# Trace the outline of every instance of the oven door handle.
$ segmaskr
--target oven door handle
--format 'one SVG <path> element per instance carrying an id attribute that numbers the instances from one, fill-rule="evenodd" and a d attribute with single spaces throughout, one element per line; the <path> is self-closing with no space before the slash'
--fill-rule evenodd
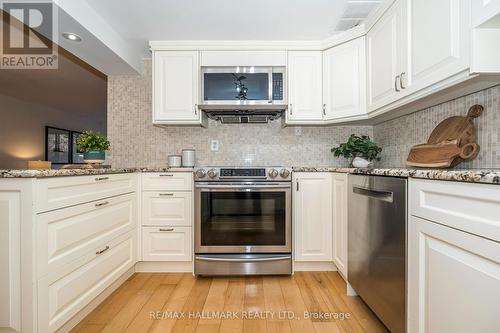
<path id="1" fill-rule="evenodd" d="M 194 188 L 203 189 L 229 189 L 227 190 L 234 189 L 291 189 L 291 183 L 285 183 L 269 184 L 264 185 L 258 184 L 219 184 L 215 185 L 211 184 L 196 184 Z"/>
<path id="2" fill-rule="evenodd" d="M 255 262 L 259 261 L 260 262 L 271 261 L 290 260 L 290 256 L 277 256 L 277 257 L 255 258 L 225 258 L 203 257 L 195 257 L 196 260 L 204 261 L 225 262 Z"/>

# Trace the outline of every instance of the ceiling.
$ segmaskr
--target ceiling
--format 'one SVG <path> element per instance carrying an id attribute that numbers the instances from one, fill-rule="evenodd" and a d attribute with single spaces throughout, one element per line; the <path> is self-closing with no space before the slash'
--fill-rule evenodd
<path id="1" fill-rule="evenodd" d="M 149 0 L 145 1 L 129 0 L 86 0 L 89 5 L 119 34 L 142 50 L 144 56 L 149 57 L 148 44 L 149 40 L 320 40 L 358 24 L 379 4 L 381 0 Z"/>

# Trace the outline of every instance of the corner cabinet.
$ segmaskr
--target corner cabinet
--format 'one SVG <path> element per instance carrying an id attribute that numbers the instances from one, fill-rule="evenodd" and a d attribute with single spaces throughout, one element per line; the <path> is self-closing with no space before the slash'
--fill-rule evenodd
<path id="1" fill-rule="evenodd" d="M 326 172 L 295 172 L 293 175 L 293 192 L 292 197 L 293 201 L 294 245 L 295 261 L 332 261 L 332 246 L 333 242 L 332 231 L 332 173 Z"/>
<path id="2" fill-rule="evenodd" d="M 322 51 L 288 51 L 288 67 L 289 105 L 286 120 L 287 124 L 308 124 L 321 123 L 323 119 L 322 92 Z"/>
<path id="3" fill-rule="evenodd" d="M 323 52 L 323 100 L 324 114 L 323 119 L 327 121 L 344 119 L 355 120 L 363 117 L 366 113 L 366 72 L 365 37 L 361 37 L 329 49 Z"/>
<path id="4" fill-rule="evenodd" d="M 347 282 L 347 256 L 348 246 L 347 248 L 348 232 L 348 174 L 342 173 L 333 173 L 333 195 L 332 200 L 333 204 L 333 260 L 339 271 Z"/>
<path id="5" fill-rule="evenodd" d="M 153 123 L 160 125 L 201 125 L 203 120 L 202 112 L 198 109 L 200 78 L 199 51 L 153 51 Z"/>

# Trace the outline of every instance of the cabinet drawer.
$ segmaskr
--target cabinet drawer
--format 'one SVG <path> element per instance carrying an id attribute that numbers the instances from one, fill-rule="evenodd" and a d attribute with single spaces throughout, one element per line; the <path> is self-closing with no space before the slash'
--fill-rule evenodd
<path id="1" fill-rule="evenodd" d="M 42 276 L 56 268 L 75 260 L 89 252 L 96 247 L 103 245 L 120 235 L 135 228 L 137 224 L 137 202 L 135 194 L 124 195 L 62 209 L 38 215 L 36 224 L 37 234 L 38 276 Z"/>
<path id="2" fill-rule="evenodd" d="M 192 261 L 192 227 L 142 227 L 142 237 L 143 259 L 145 261 Z"/>
<path id="3" fill-rule="evenodd" d="M 497 241 L 500 241 L 500 190 L 500 186 L 496 185 L 465 183 L 428 180 L 419 180 L 411 179 L 410 184 L 410 211 L 411 215 L 419 217 L 487 238 Z"/>
<path id="4" fill-rule="evenodd" d="M 37 179 L 35 189 L 35 209 L 37 213 L 53 210 L 118 195 L 136 191 L 137 174 L 107 174 L 105 175 L 85 176 L 63 177 L 58 177 L 42 179 Z"/>
<path id="5" fill-rule="evenodd" d="M 193 176 L 192 172 L 165 172 L 161 173 L 142 173 L 142 189 L 148 191 L 148 190 L 155 191 L 192 191 L 193 185 Z"/>
<path id="6" fill-rule="evenodd" d="M 89 255 L 71 263 L 62 268 L 53 271 L 48 275 L 38 281 L 38 320 L 40 333 L 54 332 L 78 312 L 136 263 L 136 241 L 135 232 L 130 232 L 108 243 L 109 249 L 101 254 L 95 254 L 100 249 L 94 249 Z"/>
<path id="7" fill-rule="evenodd" d="M 165 225 L 188 226 L 192 226 L 193 204 L 192 192 L 142 192 L 142 225 Z"/>

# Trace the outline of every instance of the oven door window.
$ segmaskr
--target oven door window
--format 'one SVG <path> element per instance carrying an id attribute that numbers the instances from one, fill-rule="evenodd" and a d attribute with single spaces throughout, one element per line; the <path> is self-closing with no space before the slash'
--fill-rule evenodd
<path id="1" fill-rule="evenodd" d="M 286 246 L 286 220 L 285 216 L 286 192 L 201 192 L 201 246 Z"/>

